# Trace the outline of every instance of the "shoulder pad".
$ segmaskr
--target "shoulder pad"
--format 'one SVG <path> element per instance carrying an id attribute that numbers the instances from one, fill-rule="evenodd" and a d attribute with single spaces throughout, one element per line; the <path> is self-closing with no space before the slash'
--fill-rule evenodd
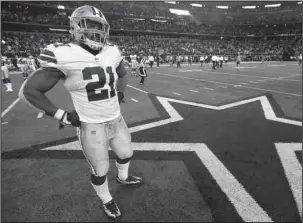
<path id="1" fill-rule="evenodd" d="M 57 61 L 57 59 L 55 53 L 55 48 L 54 44 L 51 44 L 45 47 L 45 48 L 41 50 L 40 55 L 39 54 L 38 58 L 39 63 L 40 61 L 41 67 L 56 67 Z"/>

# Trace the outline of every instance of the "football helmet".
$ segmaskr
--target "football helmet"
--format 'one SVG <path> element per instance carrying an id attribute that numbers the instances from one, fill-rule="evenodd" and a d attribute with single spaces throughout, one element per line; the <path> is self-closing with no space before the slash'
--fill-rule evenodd
<path id="1" fill-rule="evenodd" d="M 94 50 L 100 50 L 106 43 L 109 37 L 109 32 L 110 26 L 103 14 L 100 10 L 95 7 L 86 5 L 76 9 L 69 18 L 70 20 L 70 33 L 72 34 L 72 38 L 76 41 L 84 44 Z"/>

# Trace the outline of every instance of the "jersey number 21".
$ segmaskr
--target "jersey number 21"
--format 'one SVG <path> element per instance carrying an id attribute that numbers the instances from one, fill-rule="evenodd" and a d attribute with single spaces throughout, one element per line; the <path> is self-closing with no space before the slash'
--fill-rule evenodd
<path id="1" fill-rule="evenodd" d="M 114 74 L 112 71 L 112 67 L 106 67 L 106 73 L 108 73 L 110 78 L 109 81 L 109 85 L 110 89 L 103 89 L 106 83 L 106 76 L 103 68 L 99 66 L 97 67 L 87 67 L 82 70 L 84 80 L 89 80 L 93 79 L 92 75 L 98 75 L 99 81 L 95 82 L 88 83 L 86 86 L 86 89 L 88 97 L 88 101 L 98 101 L 107 99 L 116 96 L 116 94 L 114 86 L 114 82 L 115 78 L 114 79 Z M 97 88 L 98 89 L 102 90 L 101 91 L 100 93 L 96 93 Z M 109 93 L 107 92 L 110 91 Z"/>

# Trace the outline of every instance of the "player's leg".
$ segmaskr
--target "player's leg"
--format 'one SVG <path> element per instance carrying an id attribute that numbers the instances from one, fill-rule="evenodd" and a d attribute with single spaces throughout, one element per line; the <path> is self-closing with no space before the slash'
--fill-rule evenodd
<path id="1" fill-rule="evenodd" d="M 81 127 L 78 130 L 78 136 L 80 145 L 82 149 L 83 153 L 86 158 L 92 169 L 91 179 L 91 183 L 98 196 L 101 200 L 103 204 L 104 210 L 108 217 L 115 219 L 121 215 L 120 211 L 117 205 L 113 199 L 110 193 L 108 185 L 107 176 L 106 177 L 109 167 L 109 156 L 108 154 L 109 142 L 105 128 L 105 124 L 97 124 L 81 123 Z"/>
<path id="2" fill-rule="evenodd" d="M 146 71 L 143 67 L 140 67 L 139 70 L 141 78 L 140 84 L 142 84 L 143 86 L 145 78 L 147 76 Z"/>
<path id="3" fill-rule="evenodd" d="M 28 77 L 28 65 L 24 65 L 20 67 L 24 80 L 26 80 Z"/>
<path id="4" fill-rule="evenodd" d="M 9 77 L 8 71 L 7 67 L 3 67 L 2 69 L 1 67 L 1 71 L 2 81 L 6 87 L 7 88 L 7 92 L 13 92 L 11 80 Z"/>
<path id="5" fill-rule="evenodd" d="M 135 66 L 134 62 L 131 62 L 131 69 L 132 67 L 131 75 L 134 75 L 135 73 Z"/>
<path id="6" fill-rule="evenodd" d="M 116 133 L 115 137 L 111 139 L 110 140 L 109 142 L 111 147 L 117 156 L 116 159 L 116 166 L 118 170 L 117 181 L 120 183 L 130 185 L 139 184 L 143 182 L 142 178 L 135 176 L 129 175 L 129 167 L 131 159 L 133 155 L 133 148 L 131 142 L 131 135 L 123 117 L 121 115 L 114 124 L 115 125 Z"/>

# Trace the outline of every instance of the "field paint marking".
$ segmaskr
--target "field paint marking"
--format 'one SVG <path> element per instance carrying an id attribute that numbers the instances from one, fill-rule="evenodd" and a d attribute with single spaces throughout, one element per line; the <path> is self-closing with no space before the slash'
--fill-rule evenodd
<path id="1" fill-rule="evenodd" d="M 166 76 L 177 77 L 177 78 L 186 79 L 195 80 L 203 82 L 207 82 L 212 83 L 225 85 L 232 86 L 239 86 L 245 88 L 257 90 L 269 92 L 269 91 L 272 92 L 282 94 L 294 96 L 298 97 L 302 97 L 302 95 L 301 94 L 297 94 L 285 92 L 279 91 L 268 89 L 260 88 L 245 86 L 238 85 L 226 83 L 221 82 L 213 81 L 202 79 L 193 78 L 189 77 L 180 76 L 168 74 L 152 72 L 155 74 Z"/>
<path id="2" fill-rule="evenodd" d="M 39 112 L 37 116 L 38 119 L 43 117 L 44 115 L 44 113 L 43 112 Z"/>
<path id="3" fill-rule="evenodd" d="M 189 90 L 189 91 L 197 93 L 199 93 L 199 91 L 193 90 Z"/>
<path id="4" fill-rule="evenodd" d="M 9 107 L 2 112 L 1 117 L 2 118 L 17 104 L 19 102 L 20 98 L 17 98 Z"/>
<path id="5" fill-rule="evenodd" d="M 285 79 L 287 78 L 295 76 L 298 76 L 302 74 L 296 74 L 283 77 L 276 77 L 278 78 L 273 77 L 261 76 L 256 76 L 241 74 L 230 73 L 222 72 L 218 72 L 215 71 L 211 73 L 224 74 L 226 74 L 232 76 L 241 76 L 246 77 L 255 78 L 270 79 L 275 80 L 292 81 L 299 81 L 301 80 L 297 80 Z M 263 72 L 262 70 L 261 72 Z M 284 72 L 283 74 L 285 74 Z"/>
<path id="6" fill-rule="evenodd" d="M 204 87 L 204 89 L 209 90 L 213 90 L 215 89 Z"/>
<path id="7" fill-rule="evenodd" d="M 276 148 L 279 156 L 286 176 L 292 192 L 294 198 L 300 215 L 302 220 L 302 167 L 299 161 L 296 156 L 295 152 L 298 151 L 302 151 L 302 144 L 300 143 L 275 143 Z"/>
<path id="8" fill-rule="evenodd" d="M 180 96 L 181 94 L 174 92 L 172 92 L 173 94 L 178 95 Z"/>
<path id="9" fill-rule="evenodd" d="M 130 85 L 126 85 L 129 87 L 141 92 L 148 94 L 149 93 L 145 91 L 138 88 L 134 87 Z"/>
<path id="10" fill-rule="evenodd" d="M 133 100 L 131 101 L 137 102 L 139 101 L 133 98 L 130 99 Z"/>
<path id="11" fill-rule="evenodd" d="M 4 124 L 8 124 L 8 122 L 4 122 L 0 124 L 6 125 Z"/>
<path id="12" fill-rule="evenodd" d="M 256 68 L 256 66 L 250 67 L 242 67 L 238 66 L 240 67 L 231 67 L 234 68 Z"/>
<path id="13" fill-rule="evenodd" d="M 225 86 L 217 86 L 220 88 L 228 88 Z"/>
<path id="14" fill-rule="evenodd" d="M 241 184 L 229 171 L 224 165 L 207 146 L 206 144 L 200 143 L 133 143 L 135 150 L 152 151 L 194 151 L 216 181 L 222 190 L 227 196 L 243 220 L 248 222 L 257 221 L 272 222 L 272 219 L 267 214 L 250 195 Z M 266 119 L 298 126 L 302 126 L 302 122 L 284 118 L 277 117 L 267 97 L 262 95 L 258 97 L 235 102 L 228 104 L 217 106 L 210 105 L 186 101 L 162 97 L 157 96 L 157 98 L 164 108 L 169 113 L 170 118 L 129 128 L 132 133 L 184 120 L 182 116 L 178 112 L 171 104 L 170 102 L 185 104 L 200 107 L 216 110 L 222 110 L 258 101 L 260 101 L 264 114 Z M 50 147 L 41 150 L 81 150 L 80 146 L 78 142 L 69 143 Z"/>

